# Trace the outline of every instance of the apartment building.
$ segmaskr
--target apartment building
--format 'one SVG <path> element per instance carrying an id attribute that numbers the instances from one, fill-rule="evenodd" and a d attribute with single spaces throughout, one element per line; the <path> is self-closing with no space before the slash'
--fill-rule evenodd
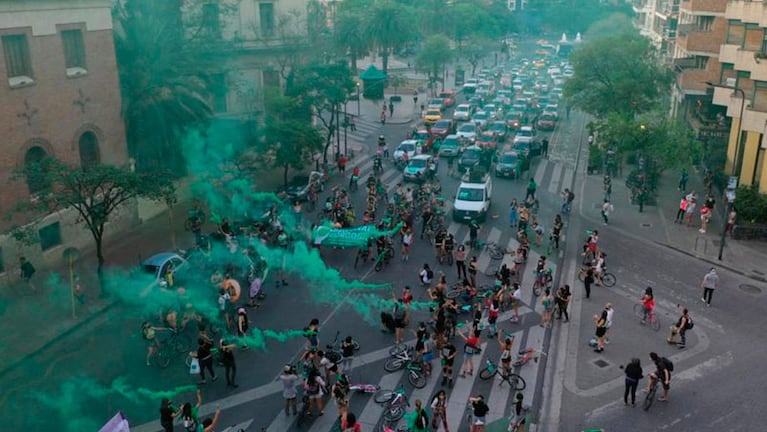
<path id="1" fill-rule="evenodd" d="M 650 39 L 660 59 L 665 62 L 670 62 L 673 57 L 679 11 L 679 4 L 680 0 L 632 0 L 632 7 L 634 14 L 633 22 L 635 28 L 639 30 L 640 34 Z"/>
<path id="2" fill-rule="evenodd" d="M 718 84 L 713 91 L 713 103 L 726 107 L 726 116 L 732 119 L 728 142 L 726 173 L 734 172 L 739 179 L 739 184 L 751 185 L 756 183 L 762 193 L 767 193 L 767 169 L 765 165 L 765 156 L 767 128 L 767 3 L 761 0 L 729 0 L 725 11 L 726 27 L 725 38 L 719 50 L 719 60 L 722 64 Z"/>
<path id="3" fill-rule="evenodd" d="M 33 200 L 48 186 L 16 176 L 26 166 L 49 156 L 71 164 L 89 165 L 101 163 L 122 165 L 128 163 L 112 29 L 111 0 L 38 0 L 34 1 L 0 0 L 0 131 L 3 138 L 0 143 L 0 216 L 7 215 L 19 200 Z M 39 237 L 39 243 L 25 249 L 7 236 L 0 236 L 0 274 L 9 270 L 17 271 L 16 265 L 10 265 L 22 251 L 37 263 L 60 260 L 62 246 L 82 246 L 91 241 L 88 232 L 74 224 L 75 216 L 66 212 L 58 212 L 31 224 Z M 12 224 L 0 217 L 0 232 L 5 232 Z M 13 223 L 22 224 L 30 222 L 18 216 Z"/>
<path id="4" fill-rule="evenodd" d="M 724 40 L 727 24 L 725 17 L 727 0 L 682 0 L 679 5 L 679 20 L 674 48 L 673 63 L 676 79 L 672 100 L 671 113 L 688 124 L 694 131 L 699 139 L 713 145 L 724 145 L 729 130 L 722 108 L 712 104 L 712 95 L 706 82 L 715 82 L 719 80 L 722 68 L 719 59 L 720 47 Z"/>

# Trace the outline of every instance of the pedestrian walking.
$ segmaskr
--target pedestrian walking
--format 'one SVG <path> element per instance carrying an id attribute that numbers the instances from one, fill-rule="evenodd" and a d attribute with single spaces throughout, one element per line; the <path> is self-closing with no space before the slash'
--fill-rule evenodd
<path id="1" fill-rule="evenodd" d="M 417 90 L 414 90 L 413 95 L 413 99 L 414 105 L 416 105 L 418 101 L 418 94 Z"/>
<path id="2" fill-rule="evenodd" d="M 212 381 L 216 381 L 218 377 L 214 371 L 213 364 L 212 342 L 205 338 L 198 338 L 198 347 L 194 356 L 198 359 L 199 363 L 201 379 L 199 384 L 207 384 L 205 372 L 207 370 L 212 377 Z"/>
<path id="3" fill-rule="evenodd" d="M 703 279 L 701 283 L 701 288 L 703 288 L 703 295 L 701 299 L 707 305 L 705 306 L 710 307 L 712 298 L 714 291 L 717 287 L 719 280 L 719 278 L 716 272 L 715 268 L 711 268 L 706 274 Z"/>
<path id="4" fill-rule="evenodd" d="M 675 223 L 680 223 L 684 222 L 686 211 L 688 204 L 687 198 L 684 194 L 680 200 L 679 206 L 675 219 Z"/>
<path id="5" fill-rule="evenodd" d="M 36 270 L 32 263 L 24 257 L 20 257 L 20 277 L 27 286 L 31 291 L 36 292 L 36 288 L 32 282 L 32 278 L 36 272 Z"/>
<path id="6" fill-rule="evenodd" d="M 285 401 L 285 412 L 286 416 L 290 415 L 290 410 L 294 416 L 297 415 L 297 393 L 298 377 L 294 366 L 290 365 L 285 365 L 282 373 L 280 376 L 280 380 L 283 385 L 283 397 Z"/>
<path id="7" fill-rule="evenodd" d="M 711 213 L 712 213 L 710 208 L 705 205 L 701 207 L 700 213 L 701 227 L 698 231 L 702 234 L 705 234 L 709 223 L 711 218 Z"/>
<path id="8" fill-rule="evenodd" d="M 447 403 L 447 396 L 445 390 L 440 389 L 435 396 L 430 406 L 432 411 L 432 421 L 431 426 L 434 431 L 438 431 L 440 423 L 442 425 L 444 432 L 449 432 L 446 413 Z"/>
<path id="9" fill-rule="evenodd" d="M 453 369 L 455 356 L 457 355 L 457 349 L 449 339 L 440 350 L 441 363 L 443 367 L 443 373 L 441 385 L 443 386 L 447 385 L 452 388 L 453 384 Z"/>
<path id="10" fill-rule="evenodd" d="M 465 246 L 462 244 L 458 246 L 455 252 L 455 261 L 457 272 L 457 276 L 459 280 L 468 278 L 466 266 L 465 261 L 467 254 Z"/>
<path id="11" fill-rule="evenodd" d="M 165 432 L 173 432 L 174 427 L 173 422 L 176 417 L 181 414 L 181 411 L 175 408 L 170 400 L 166 398 L 161 399 L 160 416 L 160 423 L 164 431 Z"/>
<path id="12" fill-rule="evenodd" d="M 342 354 L 341 365 L 342 373 L 346 374 L 350 373 L 354 357 L 354 345 L 352 336 L 347 336 L 341 344 L 341 350 Z M 403 301 L 405 301 L 405 295 L 403 295 Z M 406 288 L 409 293 L 408 286 Z M 407 303 L 411 302 L 407 299 Z M 410 295 L 411 299 L 412 299 L 412 294 Z"/>
<path id="13" fill-rule="evenodd" d="M 319 416 L 324 415 L 324 402 L 323 398 L 324 394 L 323 389 L 327 385 L 320 375 L 319 371 L 316 369 L 311 369 L 309 372 L 304 384 L 304 388 L 309 398 L 308 416 L 312 416 L 315 406 Z"/>
<path id="14" fill-rule="evenodd" d="M 476 287 L 476 277 L 478 269 L 478 265 L 477 256 L 472 256 L 472 257 L 469 264 L 468 271 L 469 275 L 470 283 L 472 287 Z"/>
<path id="15" fill-rule="evenodd" d="M 541 315 L 541 321 L 540 326 L 545 328 L 551 326 L 551 320 L 554 307 L 554 299 L 551 293 L 549 288 L 546 288 L 543 296 L 540 302 L 544 309 Z"/>
<path id="16" fill-rule="evenodd" d="M 509 223 L 512 228 L 516 227 L 518 223 L 519 215 L 518 203 L 516 198 L 513 198 L 510 204 L 509 215 Z"/>
<path id="17" fill-rule="evenodd" d="M 413 241 L 413 232 L 412 228 L 408 228 L 402 238 L 402 249 L 401 253 L 403 262 L 407 262 L 409 259 L 410 248 Z"/>
<path id="18" fill-rule="evenodd" d="M 526 200 L 531 197 L 534 201 L 537 188 L 537 185 L 534 179 L 534 178 L 531 177 L 528 182 L 526 189 L 525 201 Z"/>
<path id="19" fill-rule="evenodd" d="M 349 123 L 350 131 L 352 132 L 356 132 L 357 128 L 356 127 L 356 122 L 353 116 L 351 117 L 350 118 Z"/>
<path id="20" fill-rule="evenodd" d="M 408 430 L 414 432 L 428 432 L 430 426 L 429 413 L 423 406 L 421 399 L 416 399 L 414 405 L 414 411 L 405 417 L 409 420 L 408 425 Z"/>
<path id="21" fill-rule="evenodd" d="M 236 344 L 229 344 L 224 340 L 222 338 L 219 348 L 221 352 L 221 358 L 225 371 L 225 376 L 227 384 L 227 387 L 234 388 L 240 387 L 235 383 L 236 371 L 236 366 L 234 354 L 234 350 L 236 349 Z"/>
<path id="22" fill-rule="evenodd" d="M 686 331 L 693 328 L 693 321 L 687 308 L 681 308 L 681 314 L 675 325 L 670 326 L 670 333 L 666 341 L 671 344 L 677 344 L 679 349 L 683 349 L 686 345 Z M 676 336 L 679 335 L 681 340 L 678 344 L 676 341 Z"/>
<path id="23" fill-rule="evenodd" d="M 461 377 L 469 376 L 473 375 L 474 363 L 474 357 L 481 352 L 480 343 L 480 330 L 476 328 L 471 330 L 468 336 L 463 334 L 462 329 L 458 328 L 456 332 L 464 342 L 464 346 L 463 350 L 464 356 L 460 374 Z"/>
<path id="24" fill-rule="evenodd" d="M 729 212 L 728 217 L 725 229 L 725 234 L 731 234 L 732 232 L 733 227 L 734 227 L 737 220 L 737 213 L 735 208 L 734 205 L 731 209 L 730 214 Z"/>
<path id="25" fill-rule="evenodd" d="M 338 413 L 342 417 L 346 415 L 349 402 L 349 382 L 348 378 L 344 373 L 340 373 L 331 388 L 331 396 L 335 399 Z"/>
<path id="26" fill-rule="evenodd" d="M 687 186 L 687 183 L 689 179 L 689 175 L 687 169 L 683 167 L 680 174 L 680 178 L 678 184 L 678 190 L 681 191 L 685 191 Z"/>
<path id="27" fill-rule="evenodd" d="M 569 315 L 567 310 L 571 299 L 570 285 L 565 284 L 557 290 L 556 300 L 557 308 L 557 320 L 561 320 L 564 314 L 565 319 L 565 323 L 569 321 Z"/>
<path id="28" fill-rule="evenodd" d="M 386 123 L 386 112 L 385 105 L 382 111 L 380 116 L 380 120 L 382 125 Z"/>
<path id="29" fill-rule="evenodd" d="M 476 220 L 471 220 L 469 227 L 469 233 L 470 239 L 469 246 L 472 250 L 476 250 L 478 247 L 477 239 L 478 237 L 478 231 L 480 230 L 480 226 Z"/>
<path id="30" fill-rule="evenodd" d="M 688 228 L 692 225 L 692 220 L 697 208 L 697 200 L 694 194 L 688 194 L 687 199 L 688 203 L 685 212 L 685 223 Z"/>
<path id="31" fill-rule="evenodd" d="M 347 163 L 347 159 L 345 155 L 341 154 L 338 159 L 337 163 L 340 173 L 345 174 L 345 170 Z"/>
<path id="32" fill-rule="evenodd" d="M 247 332 L 249 328 L 249 320 L 246 311 L 244 307 L 240 307 L 237 312 L 237 324 L 236 322 L 237 330 L 237 336 L 242 339 L 247 337 Z M 242 342 L 241 349 L 245 350 L 248 349 L 248 345 L 243 341 Z"/>
<path id="33" fill-rule="evenodd" d="M 614 207 L 610 202 L 608 199 L 605 199 L 602 206 L 601 213 L 604 223 L 605 226 L 607 226 L 609 221 L 609 215 L 614 211 Z"/>
<path id="34" fill-rule="evenodd" d="M 394 105 L 393 101 L 390 101 L 389 106 L 389 115 L 392 119 L 393 117 L 394 109 Z"/>
<path id="35" fill-rule="evenodd" d="M 586 299 L 590 298 L 591 286 L 595 280 L 593 267 L 589 263 L 584 279 L 584 288 L 586 295 Z"/>
<path id="36" fill-rule="evenodd" d="M 595 314 L 593 318 L 596 326 L 595 336 L 597 337 L 597 346 L 594 351 L 595 352 L 600 353 L 604 351 L 605 343 L 605 335 L 607 331 L 607 318 L 608 312 L 606 308 L 599 314 Z"/>
<path id="37" fill-rule="evenodd" d="M 628 405 L 628 396 L 631 395 L 631 405 L 635 407 L 636 393 L 638 387 L 638 383 L 643 377 L 643 373 L 640 361 L 638 358 L 632 358 L 624 370 L 625 376 L 624 405 Z"/>
<path id="38" fill-rule="evenodd" d="M 548 156 L 549 139 L 544 138 L 541 143 L 541 156 L 545 158 Z"/>

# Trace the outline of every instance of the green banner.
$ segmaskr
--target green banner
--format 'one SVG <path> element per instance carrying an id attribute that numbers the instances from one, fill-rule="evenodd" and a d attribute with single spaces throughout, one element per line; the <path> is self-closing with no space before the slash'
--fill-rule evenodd
<path id="1" fill-rule="evenodd" d="M 368 225 L 352 228 L 336 228 L 328 222 L 323 223 L 325 224 L 316 227 L 312 232 L 311 238 L 314 245 L 348 248 L 353 247 L 366 247 L 368 239 L 392 235 L 396 233 L 400 230 L 402 223 L 400 223 L 388 231 L 383 231 L 379 230 L 373 225 Z"/>

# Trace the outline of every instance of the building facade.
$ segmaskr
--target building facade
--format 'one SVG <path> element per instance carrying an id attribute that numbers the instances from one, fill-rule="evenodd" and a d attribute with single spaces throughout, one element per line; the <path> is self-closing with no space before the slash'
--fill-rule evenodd
<path id="1" fill-rule="evenodd" d="M 650 39 L 660 59 L 665 62 L 670 62 L 673 57 L 679 11 L 679 4 L 680 0 L 635 0 L 631 1 L 634 14 L 633 22 L 636 29 L 639 30 L 640 34 Z"/>
<path id="2" fill-rule="evenodd" d="M 764 160 L 767 147 L 767 73 L 767 3 L 760 0 L 729 0 L 725 11 L 726 27 L 725 37 L 719 52 L 719 60 L 722 64 L 718 84 L 713 92 L 713 103 L 726 107 L 726 115 L 732 119 L 728 142 L 726 173 L 733 173 L 738 177 L 740 185 L 758 185 L 760 192 L 767 193 L 767 171 Z"/>
<path id="3" fill-rule="evenodd" d="M 19 200 L 33 200 L 46 187 L 18 176 L 24 167 L 51 156 L 66 163 L 84 165 L 100 163 L 122 165 L 128 163 L 112 29 L 111 0 L 38 0 L 34 1 L 0 0 L 0 132 L 4 138 L 0 142 L 0 215 L 8 215 Z M 39 244 L 22 251 L 40 261 L 38 254 L 47 262 L 60 259 L 62 245 L 81 246 L 91 240 L 86 231 L 74 224 L 75 217 L 64 212 L 58 212 L 34 223 L 33 229 L 39 236 Z M 7 237 L 0 236 L 0 274 L 9 269 L 10 261 L 20 254 L 19 246 Z M 8 223 L 3 217 L 0 221 L 0 232 L 5 232 L 11 225 L 30 222 L 21 218 Z"/>

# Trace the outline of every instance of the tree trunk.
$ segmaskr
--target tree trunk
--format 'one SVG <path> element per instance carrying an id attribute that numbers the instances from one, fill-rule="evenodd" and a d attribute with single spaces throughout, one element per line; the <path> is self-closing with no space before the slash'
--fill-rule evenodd
<path id="1" fill-rule="evenodd" d="M 353 50 L 352 49 L 351 56 L 351 61 L 352 73 L 355 75 L 357 75 L 357 55 L 355 51 Z"/>
<path id="2" fill-rule="evenodd" d="M 286 163 L 283 167 L 283 179 L 285 188 L 287 188 L 288 183 L 288 179 L 289 165 L 287 164 Z"/>
<path id="3" fill-rule="evenodd" d="M 382 51 L 382 66 L 384 74 L 387 74 L 388 68 L 389 53 L 388 48 L 384 48 Z"/>
<path id="4" fill-rule="evenodd" d="M 97 232 L 92 232 L 94 239 L 96 248 L 97 262 L 97 275 L 99 282 L 99 294 L 101 298 L 106 298 L 107 294 L 104 288 L 104 280 L 103 267 L 105 260 L 103 254 L 103 226 L 100 226 L 101 233 Z"/>

